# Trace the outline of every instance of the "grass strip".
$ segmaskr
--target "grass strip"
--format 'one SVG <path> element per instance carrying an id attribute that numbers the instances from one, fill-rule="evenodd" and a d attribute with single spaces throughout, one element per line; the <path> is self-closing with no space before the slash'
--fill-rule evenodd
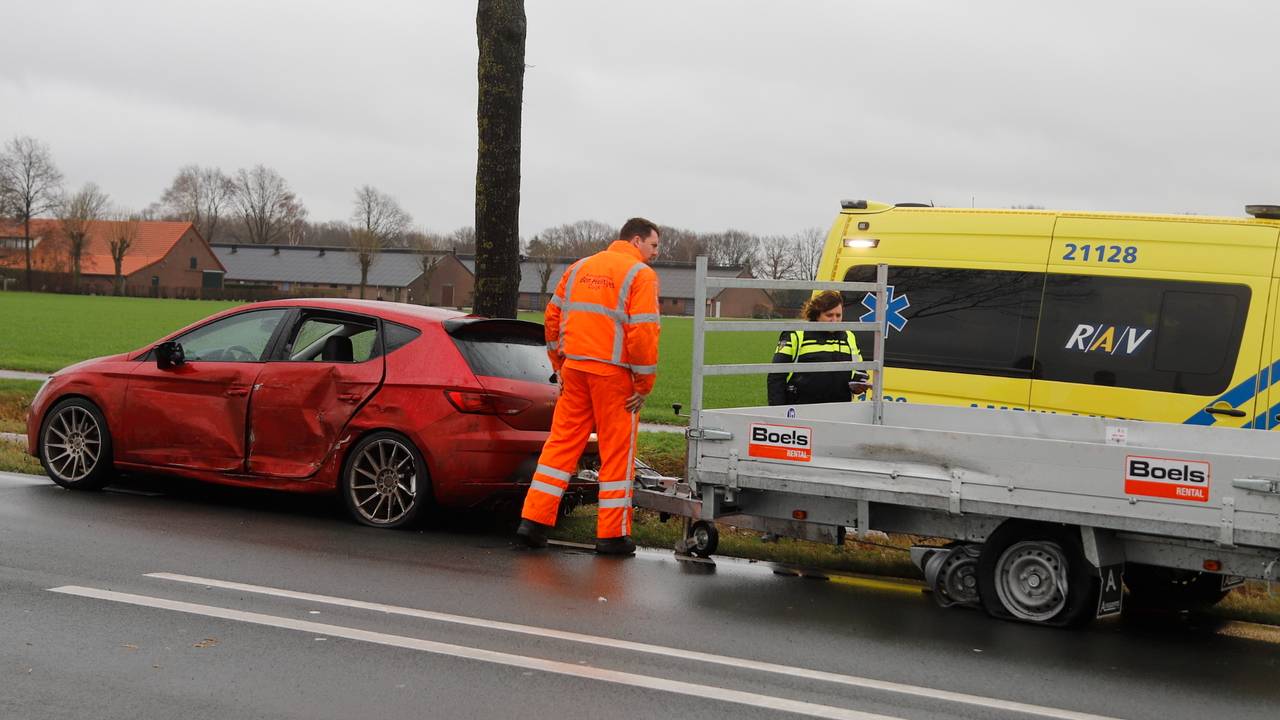
<path id="1" fill-rule="evenodd" d="M 0 432 L 21 433 L 26 433 L 26 413 L 31 401 L 42 383 L 35 381 L 0 379 Z"/>

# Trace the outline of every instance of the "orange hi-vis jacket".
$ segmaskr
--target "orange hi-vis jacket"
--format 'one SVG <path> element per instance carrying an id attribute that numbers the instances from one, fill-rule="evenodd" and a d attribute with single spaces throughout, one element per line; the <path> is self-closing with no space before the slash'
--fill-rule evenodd
<path id="1" fill-rule="evenodd" d="M 550 359 L 557 372 L 564 366 L 599 375 L 630 370 L 635 393 L 650 394 L 655 381 L 660 330 L 658 299 L 659 282 L 656 272 L 641 259 L 640 251 L 628 242 L 614 241 L 606 250 L 580 260 L 567 268 L 545 312 L 545 338 Z"/>

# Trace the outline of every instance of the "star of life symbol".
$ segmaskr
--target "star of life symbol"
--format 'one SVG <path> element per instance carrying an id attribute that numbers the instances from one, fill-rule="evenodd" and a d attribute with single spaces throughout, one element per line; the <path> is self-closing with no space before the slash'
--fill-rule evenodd
<path id="1" fill-rule="evenodd" d="M 902 311 L 910 307 L 910 303 L 906 295 L 895 295 L 894 285 L 888 285 L 886 294 L 887 300 L 886 325 L 899 332 L 903 330 L 909 320 L 902 315 Z M 869 310 L 859 318 L 859 322 L 874 322 L 876 313 L 876 297 L 874 293 L 867 293 L 860 303 Z"/>

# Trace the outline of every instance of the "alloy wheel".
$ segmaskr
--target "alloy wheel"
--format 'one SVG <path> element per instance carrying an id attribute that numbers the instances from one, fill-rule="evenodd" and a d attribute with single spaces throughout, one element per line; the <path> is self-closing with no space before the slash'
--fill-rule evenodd
<path id="1" fill-rule="evenodd" d="M 393 525 L 413 511 L 418 498 L 418 469 L 412 451 L 401 442 L 388 438 L 380 438 L 364 447 L 349 465 L 349 491 L 352 508 L 370 525 Z"/>
<path id="2" fill-rule="evenodd" d="M 57 413 L 47 424 L 42 442 L 49 471 L 55 474 L 63 481 L 73 483 L 87 478 L 97 467 L 102 455 L 102 430 L 96 418 L 85 408 L 78 405 L 68 405 Z"/>

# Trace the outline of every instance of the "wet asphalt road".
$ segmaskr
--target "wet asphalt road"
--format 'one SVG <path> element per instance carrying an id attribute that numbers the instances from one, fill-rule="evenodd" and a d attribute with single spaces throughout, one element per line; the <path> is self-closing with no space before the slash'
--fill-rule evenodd
<path id="1" fill-rule="evenodd" d="M 514 550 L 500 531 L 463 515 L 443 530 L 383 532 L 348 524 L 328 500 L 155 482 L 131 485 L 126 492 L 71 493 L 30 477 L 0 475 L 0 718 L 660 718 L 886 717 L 897 718 L 1066 718 L 1077 712 L 1132 719 L 1274 718 L 1280 706 L 1280 630 L 1243 625 L 1207 626 L 1174 618 L 1102 622 L 1084 631 L 1049 630 L 994 621 L 974 612 L 940 609 L 908 583 L 840 578 L 827 582 L 778 576 L 762 565 L 721 559 L 716 564 L 676 561 L 669 552 L 648 551 L 631 560 L 605 559 L 568 547 L 539 552 Z"/>

